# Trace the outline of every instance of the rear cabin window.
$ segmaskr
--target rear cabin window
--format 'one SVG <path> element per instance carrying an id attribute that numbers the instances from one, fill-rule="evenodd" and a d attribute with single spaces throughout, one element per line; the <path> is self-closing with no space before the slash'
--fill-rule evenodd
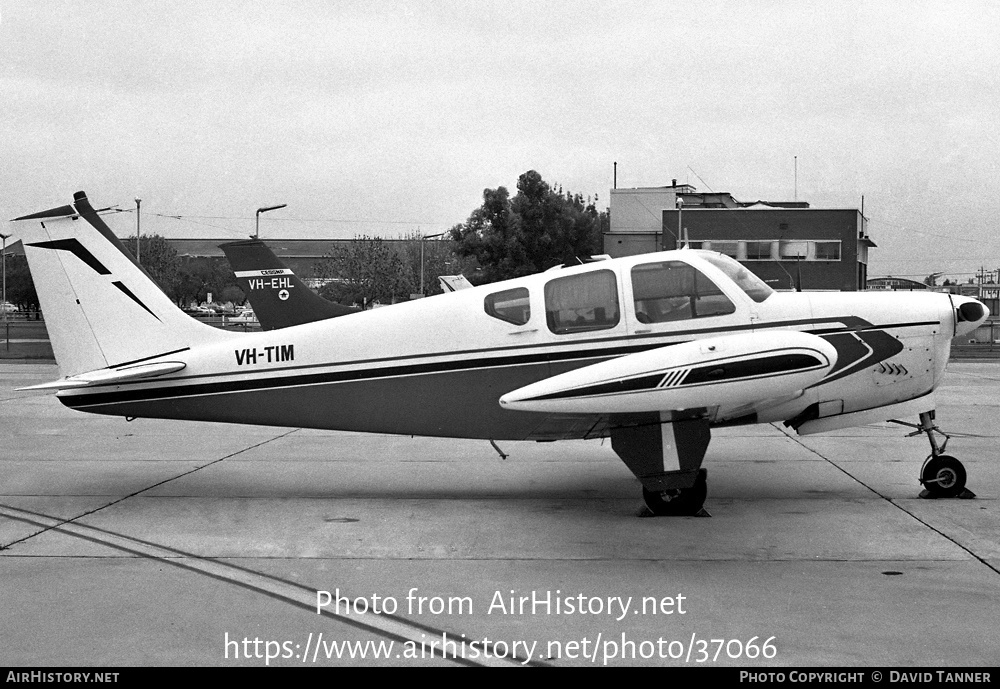
<path id="1" fill-rule="evenodd" d="M 510 290 L 494 293 L 487 296 L 484 301 L 484 308 L 487 314 L 495 318 L 517 325 L 525 325 L 530 318 L 529 291 L 525 288 L 516 288 Z"/>
<path id="2" fill-rule="evenodd" d="M 554 333 L 561 334 L 614 328 L 620 322 L 620 312 L 616 276 L 614 272 L 609 270 L 599 270 L 593 272 L 557 278 L 547 283 L 545 287 L 545 303 L 547 323 L 550 330 Z"/>
<path id="3" fill-rule="evenodd" d="M 642 264 L 633 267 L 631 274 L 636 317 L 642 323 L 659 323 L 735 313 L 734 305 L 713 282 L 687 263 L 675 261 Z"/>

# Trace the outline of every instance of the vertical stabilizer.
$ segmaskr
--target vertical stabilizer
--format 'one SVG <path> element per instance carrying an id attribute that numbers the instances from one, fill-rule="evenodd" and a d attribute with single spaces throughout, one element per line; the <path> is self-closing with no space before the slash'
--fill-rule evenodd
<path id="1" fill-rule="evenodd" d="M 236 276 L 238 283 L 245 293 L 263 330 L 270 330 L 308 323 L 358 312 L 358 309 L 328 301 L 316 294 L 304 283 L 260 240 L 243 240 L 220 245 Z"/>
<path id="2" fill-rule="evenodd" d="M 84 192 L 76 192 L 72 204 L 14 219 L 14 231 L 22 241 L 61 374 L 67 376 L 149 359 L 234 335 L 197 322 L 178 309 L 134 259 L 91 206 Z"/>

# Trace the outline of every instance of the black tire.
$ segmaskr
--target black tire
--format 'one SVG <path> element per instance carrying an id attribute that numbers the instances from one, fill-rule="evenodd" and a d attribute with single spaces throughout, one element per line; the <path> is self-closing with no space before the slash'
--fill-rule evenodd
<path id="1" fill-rule="evenodd" d="M 967 477 L 966 471 L 961 462 L 952 456 L 943 455 L 931 458 L 926 462 L 922 470 L 921 481 L 927 490 L 933 497 L 944 498 L 955 497 L 962 493 L 965 488 Z"/>
<path id="2" fill-rule="evenodd" d="M 643 499 L 648 509 L 656 516 L 695 516 L 702 508 L 707 496 L 707 469 L 700 469 L 693 486 L 685 489 L 673 489 L 662 491 L 653 491 L 643 488 Z"/>

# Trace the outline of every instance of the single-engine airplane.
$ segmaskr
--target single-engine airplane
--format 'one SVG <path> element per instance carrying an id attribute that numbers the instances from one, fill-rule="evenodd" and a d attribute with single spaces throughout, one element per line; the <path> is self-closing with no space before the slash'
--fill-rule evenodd
<path id="1" fill-rule="evenodd" d="M 226 256 L 241 288 L 246 295 L 263 330 L 271 330 L 357 313 L 359 309 L 329 301 L 316 294 L 306 285 L 259 239 L 250 239 L 226 243 L 219 246 Z"/>
<path id="2" fill-rule="evenodd" d="M 41 302 L 62 378 L 32 388 L 58 390 L 58 400 L 72 409 L 103 414 L 465 438 L 531 440 L 610 437 L 612 448 L 641 482 L 645 501 L 652 513 L 690 515 L 700 511 L 707 494 L 706 470 L 701 467 L 714 426 L 780 422 L 805 434 L 915 415 L 932 448 L 919 479 L 931 494 L 949 497 L 965 489 L 965 469 L 935 442 L 933 391 L 943 376 L 952 337 L 970 332 L 989 315 L 984 305 L 971 298 L 935 293 L 776 293 L 737 262 L 718 253 L 686 249 L 593 262 L 373 310 L 266 332 L 243 334 L 214 329 L 182 313 L 150 279 L 96 213 L 82 191 L 69 204 L 16 219 Z"/>

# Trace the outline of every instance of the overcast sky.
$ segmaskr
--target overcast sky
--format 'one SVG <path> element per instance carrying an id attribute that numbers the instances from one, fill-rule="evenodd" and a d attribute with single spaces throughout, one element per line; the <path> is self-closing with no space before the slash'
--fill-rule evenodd
<path id="1" fill-rule="evenodd" d="M 607 203 L 617 160 L 619 187 L 668 185 L 674 177 L 701 190 L 728 191 L 741 200 L 787 200 L 796 197 L 818 207 L 865 207 L 874 240 L 869 275 L 967 274 L 1000 267 L 1000 3 L 957 0 L 878 2 L 639 2 L 249 1 L 245 2 L 0 0 L 0 214 L 5 219 L 63 204 L 84 189 L 96 207 L 132 208 L 141 196 L 143 231 L 174 237 L 238 237 L 252 232 L 255 208 L 285 202 L 289 207 L 261 216 L 262 237 L 433 234 L 461 222 L 481 203 L 483 188 L 514 187 L 519 174 L 534 168 L 549 182 Z M 134 213 L 121 213 L 110 221 L 123 235 L 134 229 Z"/>

